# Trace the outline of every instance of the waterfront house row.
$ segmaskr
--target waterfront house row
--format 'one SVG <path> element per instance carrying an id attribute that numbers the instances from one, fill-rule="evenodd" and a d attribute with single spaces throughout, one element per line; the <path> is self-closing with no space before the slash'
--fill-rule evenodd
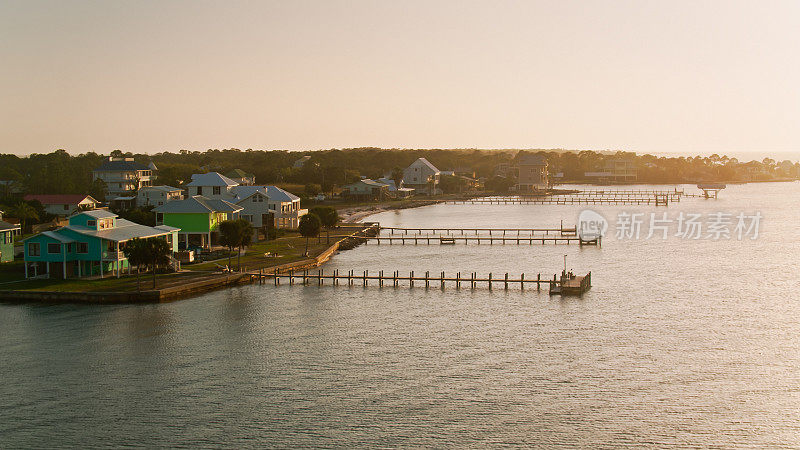
<path id="1" fill-rule="evenodd" d="M 240 185 L 237 181 L 216 172 L 209 173 L 192 175 L 192 181 L 186 185 L 190 196 L 200 195 L 210 199 L 220 199 L 238 205 L 243 208 L 241 216 L 252 223 L 257 228 L 269 225 L 266 220 L 272 220 L 271 226 L 278 228 L 298 228 L 299 220 L 307 211 L 300 208 L 300 198 L 286 191 L 275 186 Z"/>
<path id="2" fill-rule="evenodd" d="M 163 225 L 154 227 L 145 226 L 121 218 L 105 209 L 80 212 L 70 217 L 68 225 L 53 231 L 46 231 L 24 240 L 25 278 L 47 275 L 56 278 L 95 276 L 103 276 L 112 272 L 118 277 L 123 270 L 131 270 L 123 251 L 126 243 L 134 238 L 163 238 L 168 242 L 173 253 L 177 251 L 177 238 L 178 228 Z"/>

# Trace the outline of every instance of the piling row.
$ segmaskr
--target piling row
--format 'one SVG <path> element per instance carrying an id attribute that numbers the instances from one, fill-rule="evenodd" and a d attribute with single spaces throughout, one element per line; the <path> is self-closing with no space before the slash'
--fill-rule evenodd
<path id="1" fill-rule="evenodd" d="M 526 278 L 524 273 L 520 274 L 518 278 L 511 278 L 507 272 L 498 278 L 491 273 L 486 276 L 480 276 L 475 272 L 464 275 L 460 272 L 449 276 L 443 271 L 433 275 L 428 270 L 422 275 L 415 275 L 415 271 L 410 271 L 406 276 L 397 271 L 386 274 L 382 269 L 376 274 L 371 274 L 367 269 L 358 274 L 354 270 L 350 270 L 343 274 L 337 269 L 327 274 L 321 269 L 315 273 L 308 271 L 282 273 L 278 271 L 267 272 L 262 269 L 257 272 L 247 273 L 251 278 L 257 280 L 260 284 L 264 284 L 271 279 L 275 286 L 280 285 L 282 280 L 290 285 L 299 284 L 303 285 L 316 284 L 321 287 L 327 282 L 333 286 L 344 285 L 348 286 L 361 285 L 366 287 L 371 282 L 377 281 L 379 287 L 389 286 L 394 287 L 400 287 L 401 283 L 411 288 L 415 288 L 415 281 L 427 288 L 434 286 L 444 289 L 449 284 L 457 289 L 464 287 L 470 289 L 476 289 L 487 286 L 490 291 L 499 285 L 506 291 L 512 286 L 518 285 L 523 291 L 527 285 L 535 284 L 538 291 L 542 285 L 553 286 L 562 284 L 555 274 L 552 279 L 543 279 L 541 273 L 537 273 L 536 278 Z"/>

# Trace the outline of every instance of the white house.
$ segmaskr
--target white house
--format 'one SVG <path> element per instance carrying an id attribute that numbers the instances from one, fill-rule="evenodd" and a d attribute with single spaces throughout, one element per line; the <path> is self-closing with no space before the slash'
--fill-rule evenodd
<path id="1" fill-rule="evenodd" d="M 230 201 L 243 208 L 239 216 L 252 223 L 253 227 L 260 228 L 268 225 L 268 221 L 272 219 L 272 226 L 279 228 L 298 228 L 300 217 L 308 211 L 300 208 L 300 198 L 286 191 L 275 186 L 236 186 L 231 190 L 236 196 Z"/>
<path id="2" fill-rule="evenodd" d="M 121 158 L 110 157 L 99 167 L 93 170 L 93 180 L 101 180 L 105 182 L 107 189 L 107 196 L 106 200 L 112 200 L 121 196 L 130 196 L 132 192 L 136 191 L 146 186 L 151 186 L 155 178 L 154 174 L 156 169 L 152 162 L 149 166 L 137 162 L 132 158 Z"/>
<path id="3" fill-rule="evenodd" d="M 183 199 L 183 191 L 179 188 L 163 185 L 144 187 L 138 191 L 136 202 L 138 207 L 151 206 L 160 206 L 170 201 Z"/>
<path id="4" fill-rule="evenodd" d="M 403 171 L 403 183 L 405 187 L 415 189 L 416 192 L 424 193 L 428 195 L 433 195 L 439 192 L 437 188 L 440 177 L 440 171 L 425 158 L 419 158 Z"/>
<path id="5" fill-rule="evenodd" d="M 80 210 L 88 210 L 95 209 L 99 202 L 89 195 L 77 194 L 31 194 L 23 196 L 25 201 L 31 201 L 35 200 L 40 202 L 48 214 L 64 217 L 70 216 Z"/>
<path id="6" fill-rule="evenodd" d="M 187 184 L 188 192 L 189 196 L 201 195 L 210 199 L 219 199 L 228 200 L 236 195 L 231 191 L 234 187 L 240 185 L 236 181 L 216 172 L 210 172 L 202 174 L 192 174 L 192 181 Z"/>

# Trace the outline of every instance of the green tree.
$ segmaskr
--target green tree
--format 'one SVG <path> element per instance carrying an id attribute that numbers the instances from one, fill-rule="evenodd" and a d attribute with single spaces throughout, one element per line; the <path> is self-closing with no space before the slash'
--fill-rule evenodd
<path id="1" fill-rule="evenodd" d="M 234 221 L 236 229 L 237 243 L 239 250 L 237 257 L 237 270 L 241 271 L 241 265 L 240 261 L 242 250 L 251 243 L 253 232 L 252 224 L 246 220 L 241 218 Z"/>
<path id="2" fill-rule="evenodd" d="M 340 220 L 338 213 L 334 207 L 330 206 L 317 206 L 310 209 L 309 212 L 318 216 L 322 227 L 325 227 L 327 236 L 327 242 L 330 243 L 330 229 L 336 226 Z"/>
<path id="3" fill-rule="evenodd" d="M 149 243 L 144 239 L 136 238 L 127 242 L 123 248 L 123 252 L 127 259 L 129 264 L 136 266 L 137 284 L 137 291 L 140 291 L 140 269 L 141 265 L 146 265 L 150 260 L 149 252 L 150 248 Z"/>
<path id="4" fill-rule="evenodd" d="M 219 223 L 220 240 L 219 243 L 228 248 L 228 269 L 231 269 L 232 249 L 238 246 L 239 239 L 238 238 L 238 227 L 235 221 L 231 220 L 227 220 Z"/>
<path id="5" fill-rule="evenodd" d="M 39 215 L 35 208 L 29 204 L 24 202 L 20 202 L 10 210 L 10 214 L 18 219 L 19 219 L 21 228 L 24 232 L 29 231 L 29 221 L 34 221 L 39 219 Z"/>
<path id="6" fill-rule="evenodd" d="M 298 229 L 301 235 L 306 238 L 306 246 L 304 255 L 308 256 L 308 246 L 309 238 L 312 237 L 318 236 L 321 228 L 321 223 L 320 219 L 316 214 L 308 213 L 301 217 Z"/>
<path id="7" fill-rule="evenodd" d="M 156 282 L 157 268 L 169 262 L 170 245 L 163 238 L 153 237 L 154 238 L 140 239 L 136 238 L 126 243 L 123 251 L 130 264 L 135 264 L 137 267 L 137 291 L 139 288 L 139 266 L 148 264 L 152 265 L 153 275 L 153 283 L 152 288 L 156 290 Z"/>
<path id="8" fill-rule="evenodd" d="M 108 188 L 106 182 L 101 179 L 94 179 L 91 184 L 88 191 L 90 196 L 99 201 L 104 201 L 106 197 L 108 192 Z"/>
<path id="9" fill-rule="evenodd" d="M 149 238 L 146 240 L 148 243 L 148 255 L 153 268 L 153 289 L 156 289 L 156 274 L 158 266 L 159 266 L 169 263 L 169 256 L 171 249 L 165 239 L 159 238 Z"/>

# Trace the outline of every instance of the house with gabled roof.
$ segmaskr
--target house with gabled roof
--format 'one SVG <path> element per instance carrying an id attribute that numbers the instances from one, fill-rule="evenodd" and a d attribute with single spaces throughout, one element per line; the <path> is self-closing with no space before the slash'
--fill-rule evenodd
<path id="1" fill-rule="evenodd" d="M 185 249 L 192 244 L 203 248 L 209 248 L 218 242 L 218 227 L 220 222 L 238 218 L 239 213 L 244 208 L 240 206 L 225 200 L 208 198 L 200 195 L 194 195 L 182 200 L 173 201 L 157 207 L 153 210 L 156 214 L 156 224 L 179 228 L 178 238 L 181 242 L 180 246 Z"/>
<path id="2" fill-rule="evenodd" d="M 238 186 L 231 189 L 235 196 L 231 201 L 242 207 L 241 217 L 249 221 L 257 228 L 265 227 L 288 228 L 297 228 L 299 224 L 299 218 L 308 211 L 301 209 L 299 197 L 275 186 Z"/>
<path id="3" fill-rule="evenodd" d="M 145 187 L 139 190 L 137 194 L 136 203 L 138 207 L 155 206 L 160 206 L 171 201 L 183 199 L 183 190 L 179 188 L 165 185 L 155 186 Z"/>
<path id="4" fill-rule="evenodd" d="M 431 163 L 425 158 L 419 158 L 403 171 L 403 183 L 406 188 L 414 189 L 416 192 L 428 195 L 434 195 L 439 193 L 438 186 L 440 178 L 440 171 Z"/>
<path id="5" fill-rule="evenodd" d="M 381 200 L 388 197 L 389 189 L 389 185 L 384 183 L 365 178 L 350 184 L 343 187 L 342 196 L 358 199 Z"/>
<path id="6" fill-rule="evenodd" d="M 232 188 L 240 184 L 236 181 L 217 172 L 209 172 L 201 174 L 192 174 L 192 181 L 186 184 L 188 191 L 188 196 L 203 196 L 210 199 L 227 199 L 233 196 L 232 192 Z"/>
<path id="7" fill-rule="evenodd" d="M 43 205 L 45 212 L 56 216 L 67 217 L 72 215 L 80 210 L 90 210 L 96 208 L 99 202 L 91 196 L 83 194 L 30 194 L 23 197 L 24 201 L 38 201 Z"/>
<path id="8" fill-rule="evenodd" d="M 138 238 L 163 238 L 168 242 L 173 253 L 177 251 L 177 228 L 163 225 L 154 227 L 142 225 L 120 218 L 115 214 L 105 210 L 95 210 L 76 213 L 69 218 L 68 225 L 53 231 L 46 231 L 26 239 L 23 243 L 26 278 L 44 275 L 57 278 L 81 277 L 114 274 L 118 277 L 126 269 L 131 270 L 123 251 L 127 241 Z"/>
<path id="9" fill-rule="evenodd" d="M 93 170 L 93 180 L 101 180 L 105 182 L 107 189 L 106 201 L 111 201 L 118 197 L 130 197 L 136 191 L 145 186 L 151 186 L 155 178 L 155 173 L 156 169 L 154 164 L 147 165 L 137 162 L 133 158 L 127 157 L 121 158 L 113 157 L 110 157 L 99 167 Z"/>

